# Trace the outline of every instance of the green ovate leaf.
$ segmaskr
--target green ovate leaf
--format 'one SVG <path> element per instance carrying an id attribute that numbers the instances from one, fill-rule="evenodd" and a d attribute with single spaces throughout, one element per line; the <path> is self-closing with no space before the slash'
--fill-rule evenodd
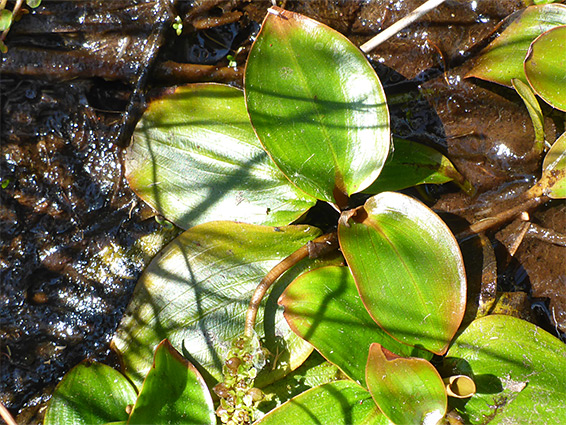
<path id="1" fill-rule="evenodd" d="M 542 152 L 544 148 L 545 135 L 544 132 L 544 119 L 543 114 L 535 94 L 530 86 L 517 79 L 512 79 L 513 86 L 522 99 L 526 107 L 532 121 L 535 135 L 535 144 L 537 151 Z"/>
<path id="2" fill-rule="evenodd" d="M 300 191 L 288 181 L 268 157 L 254 133 L 245 108 L 243 92 L 233 87 L 216 84 L 194 84 L 174 89 L 170 94 L 151 102 L 134 133 L 133 142 L 126 156 L 126 175 L 133 190 L 162 215 L 184 229 L 200 223 L 216 220 L 231 220 L 270 225 L 285 225 L 295 220 L 314 204 L 315 200 Z"/>
<path id="3" fill-rule="evenodd" d="M 466 295 L 466 281 L 462 256 L 455 238 L 446 225 L 434 212 L 418 201 L 408 196 L 392 192 L 385 192 L 372 197 L 350 217 L 351 211 L 343 214 L 338 230 L 340 245 L 354 277 L 363 303 L 374 320 L 388 333 L 401 342 L 422 347 L 437 354 L 443 354 L 459 326 L 464 314 Z"/>
<path id="4" fill-rule="evenodd" d="M 4 10 L 0 10 L 0 31 L 3 31 L 9 28 L 10 28 L 12 21 L 12 12 L 6 9 L 2 9 Z"/>
<path id="5" fill-rule="evenodd" d="M 457 410 L 465 417 L 464 422 L 474 424 L 535 424 L 556 424 L 566 417 L 566 373 L 566 344 L 531 323 L 510 316 L 500 315 L 489 315 L 473 321 L 454 342 L 447 354 L 447 362 L 453 367 L 453 371 L 473 377 L 478 391 L 469 400 L 456 405 Z"/>
<path id="6" fill-rule="evenodd" d="M 284 258 L 320 234 L 319 230 L 310 226 L 267 227 L 230 222 L 213 222 L 191 228 L 165 247 L 146 269 L 140 279 L 114 339 L 117 348 L 122 352 L 126 374 L 138 385 L 151 366 L 152 353 L 156 345 L 165 338 L 197 367 L 209 385 L 213 385 L 222 377 L 222 366 L 232 340 L 242 335 L 245 315 L 253 292 L 266 273 Z M 256 329 L 260 337 L 265 337 L 265 345 L 276 357 L 267 357 L 271 363 L 264 370 L 265 376 L 260 373 L 257 383 L 266 385 L 300 365 L 312 350 L 311 346 L 295 335 L 288 326 L 276 301 L 283 290 L 297 275 L 312 266 L 324 264 L 323 260 L 304 260 L 280 278 L 265 298 L 259 311 Z"/>
<path id="7" fill-rule="evenodd" d="M 26 0 L 26 4 L 31 8 L 36 8 L 40 5 L 42 0 Z"/>
<path id="8" fill-rule="evenodd" d="M 566 111 L 566 24 L 552 29 L 539 36 L 532 44 L 524 64 L 525 73 L 528 80 L 535 92 L 549 104 L 555 108 Z"/>
<path id="9" fill-rule="evenodd" d="M 134 388 L 124 375 L 108 366 L 100 363 L 91 363 L 83 362 L 76 366 L 67 373 L 56 387 L 45 414 L 44 425 L 100 425 L 110 422 L 125 421 L 128 417 L 126 406 L 134 404 L 137 395 Z"/>
<path id="10" fill-rule="evenodd" d="M 377 341 L 391 351 L 404 356 L 419 354 L 426 356 L 427 352 L 416 350 L 411 346 L 400 343 L 387 334 L 374 322 L 361 301 L 352 275 L 348 267 L 329 266 L 318 269 L 300 276 L 288 286 L 278 302 L 285 307 L 284 315 L 293 331 L 309 342 L 327 359 L 338 366 L 346 375 L 365 387 L 365 371 L 370 344 Z"/>
<path id="11" fill-rule="evenodd" d="M 175 424 L 216 424 L 216 417 L 212 399 L 209 391 L 203 378 L 193 365 L 181 356 L 171 345 L 168 340 L 164 340 L 158 346 L 155 352 L 153 365 L 145 379 L 127 424 L 156 424 L 160 423 Z"/>
<path id="12" fill-rule="evenodd" d="M 395 191 L 422 184 L 442 184 L 453 180 L 465 193 L 474 194 L 474 187 L 456 169 L 452 163 L 443 155 L 434 149 L 419 143 L 394 137 L 392 150 L 378 178 L 371 186 L 364 190 L 365 193 L 375 194 L 386 191 Z"/>
<path id="13" fill-rule="evenodd" d="M 426 360 L 415 358 L 406 358 L 395 356 L 385 350 L 379 344 L 375 343 L 370 346 L 367 362 L 366 375 L 369 390 L 374 400 L 384 414 L 395 424 L 416 424 L 435 425 L 444 417 L 447 407 L 447 397 L 444 383 L 435 368 Z"/>
<path id="14" fill-rule="evenodd" d="M 272 411 L 256 423 L 256 425 L 318 425 L 323 424 L 342 425 L 387 425 L 391 422 L 381 413 L 368 392 L 358 385 L 351 381 L 339 381 L 325 384 L 307 391 L 292 399 Z"/>
<path id="15" fill-rule="evenodd" d="M 378 77 L 360 50 L 345 37 L 327 26 L 301 15 L 278 8 L 271 8 L 263 23 L 261 31 L 251 49 L 245 73 L 245 93 L 248 110 L 253 126 L 264 147 L 286 176 L 301 189 L 319 199 L 341 204 L 341 198 L 366 188 L 377 178 L 389 151 L 389 119 L 385 96 Z"/>
<path id="16" fill-rule="evenodd" d="M 511 79 L 516 78 L 527 84 L 523 63 L 532 41 L 544 32 L 557 26 L 566 24 L 566 6 L 559 4 L 547 4 L 549 5 L 532 6 L 510 17 L 515 19 L 481 54 L 473 68 L 465 77 L 475 77 L 491 81 L 508 86 L 512 86 Z"/>
<path id="17" fill-rule="evenodd" d="M 554 199 L 562 199 L 566 198 L 566 131 L 556 140 L 546 155 L 543 164 L 543 173 L 540 182 L 543 188 L 544 193 Z"/>

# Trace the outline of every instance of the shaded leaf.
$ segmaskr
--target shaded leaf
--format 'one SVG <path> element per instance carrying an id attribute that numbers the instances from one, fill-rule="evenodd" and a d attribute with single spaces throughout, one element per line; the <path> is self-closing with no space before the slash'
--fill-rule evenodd
<path id="1" fill-rule="evenodd" d="M 552 29 L 540 35 L 532 44 L 524 64 L 524 68 L 527 79 L 537 94 L 553 107 L 566 112 L 566 24 Z"/>
<path id="2" fill-rule="evenodd" d="M 466 281 L 462 257 L 456 240 L 444 222 L 433 212 L 423 204 L 405 195 L 392 192 L 385 192 L 372 197 L 346 221 L 344 215 L 340 222 L 338 232 L 340 245 L 350 267 L 364 305 L 374 320 L 388 333 L 401 342 L 422 347 L 437 354 L 443 354 L 459 326 L 464 314 L 466 295 Z"/>
<path id="3" fill-rule="evenodd" d="M 12 21 L 12 12 L 6 9 L 2 9 L 1 11 L 0 9 L 0 31 L 3 31 L 9 28 L 10 28 Z"/>
<path id="4" fill-rule="evenodd" d="M 320 234 L 319 230 L 310 226 L 267 227 L 230 222 L 215 222 L 196 226 L 183 233 L 163 250 L 146 269 L 139 281 L 127 310 L 114 338 L 117 348 L 122 352 L 126 374 L 138 385 L 151 366 L 151 354 L 158 343 L 165 338 L 197 367 L 209 385 L 213 385 L 221 379 L 223 361 L 233 339 L 243 334 L 244 318 L 252 293 L 269 270 L 284 258 Z M 288 326 L 276 301 L 286 285 L 305 269 L 319 263 L 312 260 L 304 260 L 280 278 L 260 308 L 256 329 L 260 337 L 266 336 L 265 346 L 273 353 L 280 353 L 276 366 L 269 364 L 258 378 L 258 385 L 264 385 L 284 375 L 301 364 L 313 348 L 294 334 Z"/>
<path id="5" fill-rule="evenodd" d="M 369 393 L 358 385 L 351 381 L 338 381 L 319 386 L 307 391 L 292 399 L 272 411 L 255 424 L 260 425 L 311 425 L 329 424 L 336 425 L 386 425 L 391 423 L 379 410 L 373 401 Z"/>
<path id="6" fill-rule="evenodd" d="M 389 117 L 384 93 L 377 75 L 360 50 L 341 34 L 330 28 L 305 16 L 278 8 L 271 8 L 262 25 L 262 29 L 251 49 L 245 73 L 245 95 L 251 121 L 264 147 L 286 176 L 300 188 L 319 199 L 340 203 L 340 198 L 365 189 L 377 178 L 389 151 Z"/>
<path id="7" fill-rule="evenodd" d="M 543 173 L 540 182 L 544 192 L 550 197 L 556 199 L 562 199 L 566 198 L 566 131 L 556 140 L 546 155 L 543 164 Z"/>
<path id="8" fill-rule="evenodd" d="M 45 414 L 44 425 L 94 425 L 127 420 L 126 406 L 134 404 L 137 395 L 134 388 L 124 375 L 108 366 L 100 363 L 91 363 L 83 362 L 76 366 L 67 373 L 56 387 Z"/>
<path id="9" fill-rule="evenodd" d="M 475 191 L 470 182 L 463 177 L 446 157 L 434 149 L 419 143 L 394 137 L 392 150 L 378 178 L 371 186 L 364 190 L 365 193 L 374 194 L 386 191 L 395 191 L 422 184 L 442 184 L 453 180 L 466 193 L 471 194 Z"/>
<path id="10" fill-rule="evenodd" d="M 533 125 L 535 136 L 535 144 L 536 148 L 540 153 L 544 148 L 545 135 L 544 132 L 544 119 L 543 114 L 535 94 L 530 86 L 517 79 L 512 79 L 512 85 L 522 99 L 527 109 Z"/>
<path id="11" fill-rule="evenodd" d="M 360 299 L 353 277 L 348 267 L 329 266 L 317 269 L 300 276 L 288 286 L 278 302 L 285 307 L 284 315 L 293 331 L 309 342 L 327 359 L 338 366 L 346 375 L 365 387 L 365 372 L 370 343 L 378 342 L 397 354 L 410 357 L 413 353 L 427 356 L 427 352 L 420 351 L 395 340 L 383 331 L 371 318 Z"/>
<path id="12" fill-rule="evenodd" d="M 202 377 L 195 367 L 178 353 L 167 340 L 163 340 L 156 348 L 153 365 L 145 379 L 127 424 L 155 424 L 159 423 L 176 424 L 216 424 L 216 417 L 211 395 Z"/>
<path id="13" fill-rule="evenodd" d="M 509 17 L 515 20 L 483 51 L 472 69 L 465 77 L 475 77 L 491 81 L 508 86 L 512 86 L 511 79 L 516 78 L 527 83 L 523 66 L 524 61 L 532 41 L 544 32 L 554 27 L 566 24 L 566 6 L 559 4 L 549 4 L 529 7 Z"/>
<path id="14" fill-rule="evenodd" d="M 531 323 L 510 316 L 500 315 L 489 315 L 473 321 L 454 342 L 447 354 L 447 361 L 456 372 L 472 376 L 477 386 L 477 393 L 470 399 L 456 405 L 458 411 L 465 416 L 465 423 L 480 424 L 506 424 L 510 423 L 531 424 L 556 424 L 566 417 L 566 406 L 563 402 L 566 398 L 566 344 Z"/>
<path id="15" fill-rule="evenodd" d="M 366 378 L 369 390 L 374 400 L 381 410 L 394 424 L 418 424 L 435 425 L 444 417 L 447 407 L 447 397 L 444 382 L 434 367 L 426 360 L 414 358 L 406 358 L 395 356 L 385 350 L 378 344 L 371 344 L 367 361 Z"/>
<path id="16" fill-rule="evenodd" d="M 233 87 L 217 84 L 192 84 L 174 89 L 170 94 L 151 102 L 134 133 L 133 141 L 126 155 L 126 176 L 132 189 L 143 199 L 165 217 L 184 229 L 200 223 L 217 220 L 235 220 L 254 224 L 285 225 L 295 220 L 314 204 L 315 200 L 294 187 L 277 168 L 266 154 L 253 131 L 245 107 L 243 92 Z"/>

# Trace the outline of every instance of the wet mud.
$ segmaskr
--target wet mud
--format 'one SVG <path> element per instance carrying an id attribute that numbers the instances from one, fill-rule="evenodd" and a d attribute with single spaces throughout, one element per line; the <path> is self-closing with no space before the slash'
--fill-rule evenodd
<path id="1" fill-rule="evenodd" d="M 6 41 L 9 51 L 1 56 L 0 259 L 0 400 L 23 423 L 38 423 L 52 388 L 70 368 L 85 358 L 104 361 L 109 353 L 109 343 L 144 265 L 177 231 L 154 217 L 154 213 L 131 192 L 124 177 L 122 154 L 144 105 L 145 93 L 150 89 L 203 80 L 242 85 L 243 66 L 249 47 L 270 2 L 202 1 L 155 2 L 156 1 L 66 2 L 47 1 L 11 28 Z M 440 149 L 477 188 L 477 195 L 469 197 L 450 184 L 414 192 L 445 218 L 455 231 L 511 205 L 540 177 L 541 157 L 532 151 L 533 131 L 528 112 L 512 90 L 463 77 L 477 53 L 494 37 L 503 18 L 523 7 L 523 1 L 461 1 L 451 0 L 379 47 L 368 56 L 383 82 L 391 108 L 393 133 Z M 499 291 L 526 293 L 520 308 L 536 322 L 559 337 L 566 331 L 566 248 L 562 240 L 566 229 L 566 208 L 563 201 L 551 201 L 531 211 L 528 230 L 517 220 L 487 232 L 497 260 L 492 276 Z M 285 1 L 285 7 L 326 23 L 359 45 L 422 3 L 418 0 L 330 1 Z M 479 244 L 466 242 L 463 246 L 471 284 L 479 286 L 485 266 Z M 564 114 L 546 118 L 548 140 L 564 130 Z M 178 37 L 170 25 L 178 14 L 183 20 L 184 32 Z"/>

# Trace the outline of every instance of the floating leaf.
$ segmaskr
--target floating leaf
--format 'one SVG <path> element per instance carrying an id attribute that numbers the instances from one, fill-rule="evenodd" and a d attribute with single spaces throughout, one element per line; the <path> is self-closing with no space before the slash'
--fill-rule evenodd
<path id="1" fill-rule="evenodd" d="M 522 99 L 526 107 L 532 121 L 535 135 L 535 145 L 537 150 L 542 153 L 544 146 L 545 137 L 544 130 L 544 119 L 543 114 L 535 94 L 530 86 L 517 79 L 512 79 L 512 84 L 515 89 Z"/>
<path id="2" fill-rule="evenodd" d="M 434 367 L 426 360 L 415 358 L 404 358 L 393 355 L 378 344 L 371 344 L 369 351 L 366 372 L 366 378 L 370 392 L 374 400 L 384 414 L 395 424 L 416 424 L 435 425 L 444 417 L 447 407 L 447 397 L 444 382 Z"/>
<path id="3" fill-rule="evenodd" d="M 551 29 L 539 36 L 532 44 L 524 64 L 524 68 L 527 79 L 537 94 L 553 107 L 566 112 L 566 25 Z"/>
<path id="4" fill-rule="evenodd" d="M 245 73 L 245 95 L 250 118 L 258 136 L 269 154 L 289 179 L 306 192 L 322 200 L 341 203 L 341 198 L 366 188 L 377 178 L 389 151 L 389 119 L 385 96 L 379 79 L 361 51 L 345 37 L 331 28 L 299 14 L 272 7 L 264 20 L 261 31 L 251 49 Z"/>
<path id="5" fill-rule="evenodd" d="M 477 386 L 477 392 L 468 400 L 457 405 L 457 409 L 464 417 L 464 422 L 474 424 L 507 424 L 511 423 L 524 424 L 556 424 L 566 417 L 566 373 L 566 345 L 545 331 L 530 323 L 514 317 L 502 315 L 489 315 L 473 321 L 454 342 L 447 354 L 447 360 L 455 372 L 472 376 Z"/>
<path id="6" fill-rule="evenodd" d="M 467 194 L 471 194 L 475 191 L 470 182 L 463 177 L 446 157 L 434 149 L 419 143 L 394 137 L 392 150 L 389 157 L 376 181 L 363 192 L 373 194 L 386 191 L 395 191 L 422 184 L 442 184 L 454 180 Z"/>
<path id="7" fill-rule="evenodd" d="M 352 216 L 345 222 L 346 214 L 341 220 L 338 231 L 340 245 L 354 276 L 362 301 L 372 317 L 385 331 L 401 342 L 422 347 L 437 354 L 443 354 L 459 326 L 464 314 L 466 295 L 466 281 L 462 257 L 456 240 L 444 222 L 433 212 L 423 204 L 406 195 L 392 192 L 385 192 L 374 196 L 355 212 L 345 212 Z"/>
<path id="8" fill-rule="evenodd" d="M 481 54 L 473 68 L 465 77 L 475 77 L 495 82 L 504 85 L 511 86 L 511 79 L 516 78 L 527 84 L 523 63 L 533 40 L 546 31 L 557 26 L 566 24 L 566 6 L 559 4 L 549 4 L 547 5 L 532 6 L 510 17 L 515 19 Z"/>
<path id="9" fill-rule="evenodd" d="M 45 414 L 44 425 L 94 425 L 127 420 L 126 406 L 134 404 L 137 395 L 134 388 L 124 375 L 108 366 L 100 363 L 91 363 L 83 362 L 71 369 L 57 386 L 49 403 Z"/>
<path id="10" fill-rule="evenodd" d="M 320 234 L 319 230 L 310 226 L 267 227 L 230 222 L 214 222 L 197 226 L 185 232 L 163 249 L 147 268 L 139 281 L 121 324 L 114 338 L 117 348 L 122 352 L 126 374 L 138 385 L 151 366 L 152 353 L 156 345 L 165 338 L 197 367 L 209 385 L 213 385 L 221 379 L 223 361 L 232 340 L 242 335 L 244 328 L 244 318 L 252 293 L 266 273 L 281 260 Z M 265 384 L 279 378 L 301 364 L 313 348 L 294 334 L 288 326 L 276 301 L 286 285 L 305 269 L 318 263 L 311 260 L 305 260 L 282 276 L 259 310 L 256 331 L 266 338 L 265 345 L 273 354 L 279 354 L 276 365 L 270 364 L 264 378 L 260 373 L 259 382 Z"/>
<path id="11" fill-rule="evenodd" d="M 543 174 L 540 183 L 543 187 L 543 191 L 550 197 L 556 199 L 562 199 L 566 198 L 566 131 L 556 140 L 546 155 L 543 164 Z"/>
<path id="12" fill-rule="evenodd" d="M 176 424 L 216 424 L 216 417 L 211 395 L 202 377 L 195 367 L 178 353 L 167 340 L 163 340 L 158 346 L 155 352 L 153 366 L 146 377 L 127 424 L 155 424 L 159 423 Z"/>
<path id="13" fill-rule="evenodd" d="M 397 354 L 409 357 L 418 350 L 395 340 L 387 334 L 374 322 L 361 301 L 352 275 L 348 267 L 329 266 L 318 269 L 300 276 L 288 286 L 278 302 L 285 307 L 284 315 L 293 331 L 309 342 L 327 359 L 338 366 L 348 376 L 365 387 L 365 372 L 370 343 L 378 342 Z M 426 356 L 426 351 L 418 354 Z"/>
<path id="14" fill-rule="evenodd" d="M 292 399 L 272 411 L 256 423 L 256 425 L 318 425 L 323 424 L 342 425 L 387 425 L 391 422 L 380 412 L 368 392 L 358 385 L 351 381 L 339 381 L 325 384 L 307 391 Z"/>
<path id="15" fill-rule="evenodd" d="M 186 229 L 196 224 L 216 220 L 236 220 L 254 224 L 285 225 L 295 220 L 314 204 L 315 200 L 294 187 L 277 168 L 266 154 L 254 133 L 247 115 L 242 91 L 232 87 L 218 84 L 193 84 L 174 89 L 170 94 L 151 102 L 134 133 L 133 142 L 127 153 L 126 162 L 127 177 L 130 185 L 137 194 L 159 212 L 179 226 Z"/>

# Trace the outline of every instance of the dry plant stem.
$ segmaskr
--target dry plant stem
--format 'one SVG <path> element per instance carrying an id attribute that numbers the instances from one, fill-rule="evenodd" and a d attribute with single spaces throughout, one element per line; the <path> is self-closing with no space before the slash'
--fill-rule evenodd
<path id="1" fill-rule="evenodd" d="M 0 404 L 0 417 L 5 421 L 7 425 L 17 425 L 17 423 L 12 416 L 5 406 L 1 403 Z"/>
<path id="2" fill-rule="evenodd" d="M 446 0 L 428 0 L 423 4 L 412 12 L 389 27 L 362 45 L 360 48 L 366 54 L 370 52 L 382 43 L 405 28 L 424 15 L 444 2 Z"/>
<path id="3" fill-rule="evenodd" d="M 253 294 L 246 315 L 244 332 L 246 337 L 250 337 L 253 335 L 258 309 L 267 291 L 281 275 L 302 260 L 308 256 L 311 258 L 316 258 L 334 250 L 337 248 L 337 233 L 333 232 L 321 236 L 303 246 L 284 259 L 273 268 L 268 273 L 259 284 Z"/>

